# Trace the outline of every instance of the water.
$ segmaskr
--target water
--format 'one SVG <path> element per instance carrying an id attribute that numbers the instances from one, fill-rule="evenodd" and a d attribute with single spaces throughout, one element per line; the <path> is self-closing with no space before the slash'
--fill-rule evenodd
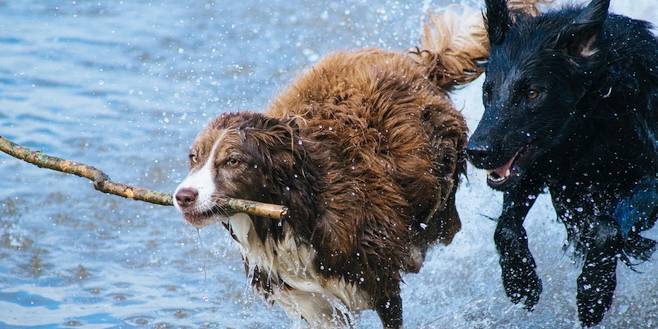
<path id="1" fill-rule="evenodd" d="M 226 111 L 261 108 L 302 70 L 332 50 L 372 46 L 403 50 L 417 44 L 419 19 L 425 8 L 446 2 L 421 3 L 346 1 L 107 1 L 34 1 L 0 1 L 0 134 L 31 147 L 98 166 L 117 180 L 170 192 L 186 173 L 185 155 L 192 138 L 209 118 Z M 195 229 L 185 224 L 173 208 L 148 205 L 94 192 L 88 181 L 36 168 L 6 156 L 0 158 L 0 328 L 207 327 L 287 328 L 291 323 L 278 307 L 267 307 L 247 286 L 238 251 L 222 228 L 214 226 L 202 230 L 199 238 Z M 492 241 L 494 223 L 486 218 L 500 211 L 501 196 L 485 187 L 483 173 L 472 169 L 457 198 L 464 228 L 451 246 L 434 248 L 420 274 L 406 275 L 403 288 L 404 312 L 407 328 L 576 328 L 575 281 L 579 268 L 560 250 L 565 234 L 545 197 L 535 206 L 527 223 L 531 245 L 544 281 L 544 292 L 535 312 L 530 314 L 506 301 Z M 641 266 L 642 275 L 620 267 L 616 300 L 602 327 L 658 327 L 658 266 L 655 261 Z M 481 113 L 479 81 L 455 94 L 455 102 L 461 106 L 473 130 Z M 658 7 L 652 0 L 628 2 L 612 1 L 618 12 L 658 22 Z M 358 316 L 358 327 L 368 328 L 380 325 L 373 311 Z"/>

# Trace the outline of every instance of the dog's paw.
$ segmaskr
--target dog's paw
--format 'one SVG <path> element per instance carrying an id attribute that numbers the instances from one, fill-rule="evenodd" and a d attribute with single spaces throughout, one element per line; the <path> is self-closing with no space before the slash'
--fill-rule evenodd
<path id="1" fill-rule="evenodd" d="M 586 327 L 590 327 L 599 323 L 603 318 L 606 312 L 610 307 L 613 299 L 614 291 L 616 286 L 615 269 L 614 265 L 606 264 L 598 266 L 597 271 L 584 271 L 579 277 L 577 281 L 577 298 L 578 314 L 580 322 Z"/>
<path id="2" fill-rule="evenodd" d="M 530 311 L 534 310 L 535 305 L 538 303 L 542 289 L 542 283 L 532 266 L 519 266 L 515 267 L 505 266 L 502 269 L 502 276 L 503 284 L 506 293 L 512 302 L 516 304 L 523 302 L 525 308 Z"/>

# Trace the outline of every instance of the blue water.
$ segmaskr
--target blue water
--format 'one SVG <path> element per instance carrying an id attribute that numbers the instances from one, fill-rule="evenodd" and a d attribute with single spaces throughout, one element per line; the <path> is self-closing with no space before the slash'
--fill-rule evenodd
<path id="1" fill-rule="evenodd" d="M 227 110 L 260 109 L 299 72 L 331 51 L 371 46 L 402 50 L 414 46 L 419 35 L 419 18 L 427 8 L 447 3 L 342 0 L 330 1 L 44 1 L 0 1 L 0 134 L 22 144 L 103 168 L 113 179 L 170 192 L 186 173 L 186 150 L 194 136 L 208 119 Z M 183 221 L 173 208 L 155 206 L 100 194 L 85 180 L 47 171 L 0 154 L 0 328 L 84 328 L 194 327 L 287 328 L 291 323 L 278 307 L 268 307 L 247 287 L 238 250 L 222 228 L 211 226 L 198 232 Z M 403 292 L 407 328 L 576 328 L 575 291 L 576 265 L 560 250 L 565 235 L 545 197 L 536 205 L 527 224 L 531 246 L 544 282 L 544 293 L 533 315 L 508 302 L 501 287 L 497 259 L 491 238 L 495 224 L 484 217 L 498 214 L 501 196 L 485 187 L 483 174 L 473 169 L 457 198 L 464 226 L 452 246 L 434 248 L 420 274 L 406 276 Z M 641 266 L 642 275 L 620 267 L 617 297 L 603 327 L 658 327 L 658 265 L 653 262 Z M 479 100 L 480 86 L 479 81 L 454 95 L 473 129 L 482 110 Z M 658 6 L 651 0 L 624 3 L 618 0 L 612 6 L 620 12 L 658 22 Z M 378 327 L 378 320 L 371 311 L 358 316 L 358 327 Z"/>

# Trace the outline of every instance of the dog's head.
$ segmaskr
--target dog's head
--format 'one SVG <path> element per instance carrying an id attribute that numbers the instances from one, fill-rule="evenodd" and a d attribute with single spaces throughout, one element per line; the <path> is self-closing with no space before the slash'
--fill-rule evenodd
<path id="1" fill-rule="evenodd" d="M 591 86 L 593 73 L 599 71 L 603 62 L 599 51 L 602 28 L 607 15 L 610 0 L 594 0 L 586 8 L 569 8 L 535 17 L 519 15 L 512 17 L 504 0 L 487 0 L 486 20 L 490 44 L 490 56 L 486 70 L 486 78 L 483 89 L 484 114 L 467 147 L 468 158 L 476 167 L 489 170 L 488 183 L 493 188 L 504 190 L 518 182 L 523 176 L 543 164 L 550 166 L 549 154 L 568 141 L 572 126 L 570 122 L 583 114 L 575 112 L 575 107 Z"/>
<path id="2" fill-rule="evenodd" d="M 278 190 L 285 187 L 278 180 L 289 174 L 295 161 L 292 150 L 302 148 L 294 140 L 295 128 L 292 120 L 287 121 L 271 118 L 259 113 L 243 112 L 223 115 L 211 121 L 195 140 L 189 151 L 189 174 L 179 185 L 174 194 L 176 208 L 182 212 L 186 220 L 195 226 L 200 227 L 207 225 L 215 220 L 229 215 L 228 210 L 218 206 L 218 198 L 227 197 L 266 202 L 281 202 L 277 197 L 285 193 Z"/>

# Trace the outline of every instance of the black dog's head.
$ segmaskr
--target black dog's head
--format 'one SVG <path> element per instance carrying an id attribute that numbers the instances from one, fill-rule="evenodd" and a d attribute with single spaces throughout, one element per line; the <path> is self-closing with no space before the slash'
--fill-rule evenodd
<path id="1" fill-rule="evenodd" d="M 505 0 L 487 0 L 486 19 L 490 43 L 490 56 L 486 70 L 486 78 L 483 89 L 484 115 L 470 140 L 467 151 L 470 160 L 476 167 L 489 170 L 488 183 L 491 187 L 503 190 L 513 185 L 531 170 L 546 165 L 550 166 L 550 153 L 555 153 L 559 146 L 567 142 L 573 128 L 570 123 L 580 114 L 576 112 L 576 106 L 586 93 L 596 74 L 603 66 L 604 61 L 599 46 L 604 22 L 607 16 L 609 1 L 594 0 L 585 8 L 569 8 L 535 17 L 519 15 L 512 16 Z"/>

